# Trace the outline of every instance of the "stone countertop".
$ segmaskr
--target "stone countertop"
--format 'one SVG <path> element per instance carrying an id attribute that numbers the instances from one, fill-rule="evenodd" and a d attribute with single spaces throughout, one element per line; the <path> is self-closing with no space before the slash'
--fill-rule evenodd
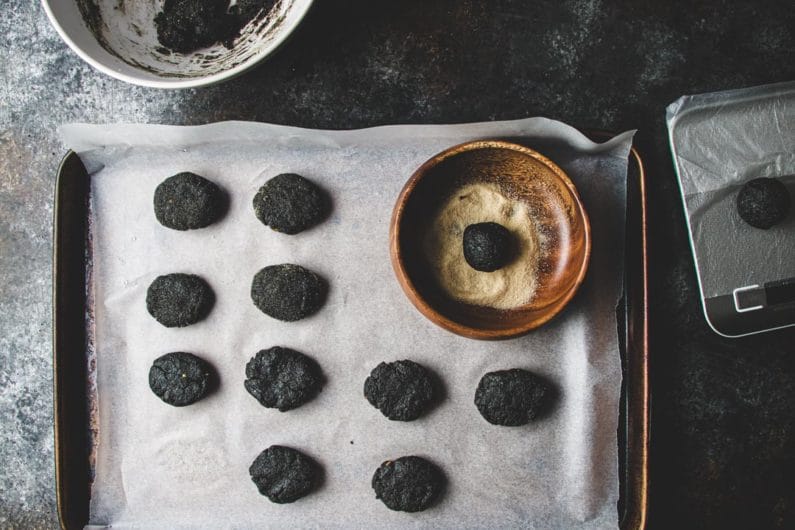
<path id="1" fill-rule="evenodd" d="M 61 42 L 36 0 L 4 0 L 0 25 L 0 425 L 0 527 L 56 527 L 54 488 L 51 371 L 51 230 L 55 171 L 64 151 L 55 138 L 55 126 L 65 122 L 144 122 L 194 124 L 231 119 L 254 120 L 318 128 L 349 128 L 394 123 L 442 123 L 547 116 L 579 126 L 615 130 L 636 128 L 649 171 L 653 415 L 650 528 L 795 528 L 795 523 L 795 329 L 730 341 L 708 329 L 699 306 L 695 275 L 664 128 L 664 107 L 681 95 L 795 79 L 795 12 L 789 2 L 575 0 L 535 1 L 436 1 L 320 0 L 288 44 L 268 62 L 233 81 L 211 88 L 168 92 L 130 86 L 93 71 Z"/>

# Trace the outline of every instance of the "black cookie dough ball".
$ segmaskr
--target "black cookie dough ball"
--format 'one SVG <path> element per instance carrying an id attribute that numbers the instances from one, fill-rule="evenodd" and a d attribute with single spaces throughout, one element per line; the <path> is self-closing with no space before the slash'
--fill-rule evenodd
<path id="1" fill-rule="evenodd" d="M 281 264 L 266 267 L 260 270 L 254 277 L 251 289 L 251 297 L 254 303 L 263 313 L 276 319 L 288 322 L 296 321 L 313 314 L 319 310 L 325 301 L 327 290 L 327 284 L 323 279 L 313 272 L 300 266 L 291 264 Z"/>
<path id="2" fill-rule="evenodd" d="M 167 327 L 184 327 L 203 320 L 209 313 L 213 306 L 215 301 L 214 293 L 206 281 L 196 275 L 180 273 L 173 273 L 157 277 L 148 288 L 146 299 L 147 310 L 158 322 Z"/>
<path id="3" fill-rule="evenodd" d="M 466 226 L 463 237 L 463 248 L 464 256 L 468 264 L 476 270 L 484 272 L 492 272 L 501 268 L 509 262 L 512 256 L 512 237 L 510 232 L 500 224 L 492 222 L 484 222 Z"/>
<path id="4" fill-rule="evenodd" d="M 199 400 L 207 394 L 213 372 L 209 364 L 197 356 L 183 352 L 172 352 L 157 358 L 153 363 L 149 372 L 149 387 L 165 403 L 178 407 L 189 405 Z"/>
<path id="5" fill-rule="evenodd" d="M 220 219 L 225 214 L 226 202 L 224 192 L 214 183 L 198 175 L 187 172 L 183 172 L 166 179 L 156 188 L 154 196 L 154 211 L 157 219 L 163 226 L 182 231 L 206 227 Z"/>
<path id="6" fill-rule="evenodd" d="M 483 417 L 489 422 L 496 425 L 511 426 L 523 425 L 541 416 L 548 411 L 553 395 L 553 389 L 544 379 L 530 372 L 519 368 L 487 373 L 481 378 L 475 394 L 475 404 Z"/>
<path id="7" fill-rule="evenodd" d="M 369 402 L 391 420 L 406 421 L 414 420 L 423 414 L 433 402 L 435 396 L 433 378 L 430 372 L 420 364 L 407 360 L 388 363 L 382 362 L 374 369 L 364 383 L 364 395 Z"/>
<path id="8" fill-rule="evenodd" d="M 309 357 L 291 349 L 276 346 L 266 350 L 259 351 L 246 365 L 246 379 L 244 383 L 246 390 L 264 406 L 270 408 L 276 408 L 282 412 L 296 408 L 309 401 L 320 391 L 323 381 L 322 373 L 317 363 Z"/>
<path id="9" fill-rule="evenodd" d="M 372 486 L 376 494 L 376 498 L 380 499 L 389 509 L 397 511 L 414 512 L 422 511 L 429 507 L 443 490 L 445 483 L 445 476 L 438 467 L 426 459 L 415 456 L 405 456 L 392 461 L 386 461 L 377 469 L 372 479 Z"/>
<path id="10" fill-rule="evenodd" d="M 261 452 L 251 465 L 249 469 L 250 476 L 261 494 L 273 502 L 281 504 L 294 502 L 312 491 L 318 482 L 320 474 L 320 467 L 312 458 L 295 449 L 277 445 L 273 445 Z"/>
<path id="11" fill-rule="evenodd" d="M 253 201 L 254 210 L 257 217 L 263 224 L 270 226 L 273 230 L 287 234 L 296 234 L 321 222 L 326 216 L 328 212 L 328 201 L 323 191 L 310 181 L 296 174 L 280 174 L 267 182 L 260 188 Z"/>
<path id="12" fill-rule="evenodd" d="M 789 212 L 791 201 L 790 195 L 785 185 L 775 178 L 757 178 L 747 182 L 741 189 L 737 197 L 737 209 L 741 218 L 751 226 L 762 229 L 768 229 L 784 220 Z"/>
<path id="13" fill-rule="evenodd" d="M 209 47 L 221 41 L 231 39 L 239 29 L 237 19 L 227 14 L 229 0 L 166 0 L 160 13 L 156 15 L 154 20 L 157 32 L 158 41 L 169 50 L 180 53 L 187 54 L 200 49 Z"/>

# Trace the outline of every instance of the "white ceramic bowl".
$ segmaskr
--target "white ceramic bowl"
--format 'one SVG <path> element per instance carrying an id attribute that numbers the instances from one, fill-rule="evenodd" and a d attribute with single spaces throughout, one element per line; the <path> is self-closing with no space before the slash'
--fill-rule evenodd
<path id="1" fill-rule="evenodd" d="M 312 0 L 277 0 L 269 15 L 250 22 L 243 30 L 230 49 L 220 44 L 186 55 L 169 53 L 159 44 L 153 19 L 162 8 L 163 0 L 138 0 L 120 3 L 116 0 L 41 0 L 53 25 L 66 43 L 83 59 L 95 68 L 118 79 L 138 85 L 160 88 L 186 88 L 210 85 L 236 76 L 270 55 L 300 23 L 312 4 Z M 92 16 L 84 17 L 82 13 L 90 13 L 89 6 L 95 6 Z"/>

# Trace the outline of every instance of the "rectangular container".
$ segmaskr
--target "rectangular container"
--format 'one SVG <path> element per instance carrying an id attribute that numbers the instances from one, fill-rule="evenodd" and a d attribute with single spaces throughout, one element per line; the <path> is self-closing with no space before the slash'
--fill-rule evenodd
<path id="1" fill-rule="evenodd" d="M 58 169 L 54 202 L 53 259 L 53 343 L 55 460 L 57 504 L 61 527 L 70 530 L 82 529 L 88 522 L 91 482 L 93 478 L 98 424 L 95 389 L 93 384 L 96 367 L 93 346 L 90 291 L 91 252 L 88 228 L 89 216 L 90 177 L 77 155 L 69 151 Z M 647 221 L 644 168 L 639 152 L 634 148 L 630 152 L 628 173 L 624 294 L 618 310 L 623 377 L 618 435 L 619 443 L 620 498 L 618 507 L 621 530 L 639 530 L 645 528 L 648 490 L 649 384 L 648 370 L 647 267 Z M 597 141 L 608 139 L 612 135 L 591 132 L 590 137 Z"/>
<path id="2" fill-rule="evenodd" d="M 792 125 L 795 114 L 795 81 L 769 85 L 684 96 L 668 106 L 666 116 L 669 143 L 679 186 L 699 288 L 702 308 L 707 324 L 720 336 L 735 338 L 795 326 L 795 266 L 791 257 L 795 251 L 795 240 L 791 236 L 792 220 L 784 220 L 781 225 L 764 229 L 752 227 L 738 215 L 737 197 L 746 182 L 759 177 L 775 178 L 787 187 L 790 195 L 795 197 L 795 166 L 785 154 L 795 143 L 795 129 Z"/>

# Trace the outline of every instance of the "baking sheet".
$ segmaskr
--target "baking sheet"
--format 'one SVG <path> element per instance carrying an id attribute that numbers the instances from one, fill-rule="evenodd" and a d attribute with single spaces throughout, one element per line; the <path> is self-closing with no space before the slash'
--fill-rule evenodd
<path id="1" fill-rule="evenodd" d="M 599 146 L 565 125 L 541 118 L 511 122 L 449 126 L 403 126 L 344 132 L 324 132 L 239 122 L 184 128 L 158 126 L 67 126 L 62 129 L 65 144 L 78 151 L 92 176 L 94 265 L 100 434 L 96 479 L 92 496 L 91 523 L 119 527 L 443 527 L 616 528 L 618 523 L 617 422 L 621 378 L 614 310 L 621 285 L 626 167 L 631 132 Z M 393 277 L 388 258 L 388 222 L 394 200 L 409 174 L 430 155 L 461 141 L 485 137 L 522 138 L 560 164 L 576 183 L 593 222 L 594 252 L 588 279 L 570 307 L 550 324 L 526 337 L 498 343 L 470 341 L 435 327 L 412 308 Z M 298 349 L 318 359 L 329 381 L 316 400 L 287 414 L 263 408 L 243 390 L 244 364 L 257 350 L 278 344 Z M 552 416 L 534 425 L 512 429 L 488 425 L 471 403 L 478 380 L 486 371 L 519 366 L 542 373 L 559 385 L 560 401 Z M 426 418 L 410 423 L 389 422 L 361 397 L 364 378 L 379 361 L 409 358 L 430 366 L 446 383 L 446 400 Z M 331 193 L 335 211 L 326 223 L 298 236 L 282 236 L 260 225 L 252 213 L 251 198 L 267 177 L 290 170 L 315 180 Z M 302 264 L 322 273 L 332 285 L 326 307 L 314 317 L 295 323 L 280 323 L 261 314 L 249 300 L 251 276 L 264 265 L 286 261 Z M 196 232 L 174 232 L 158 225 L 150 206 L 153 190 L 162 179 L 184 169 L 200 173 L 224 186 L 231 194 L 230 212 L 220 224 Z M 406 454 L 424 454 L 444 468 L 451 483 L 442 502 L 419 515 L 391 512 L 375 499 L 368 482 L 381 461 Z M 292 445 L 314 456 L 325 468 L 325 482 L 318 492 L 291 505 L 274 505 L 258 494 L 246 470 L 259 451 L 274 443 Z M 145 288 L 155 276 L 175 270 L 202 274 L 215 289 L 218 300 L 208 320 L 184 329 L 164 329 L 145 312 Z M 148 389 L 146 375 L 153 358 L 171 350 L 193 351 L 214 364 L 221 376 L 219 392 L 189 408 L 177 409 L 164 405 Z"/>
<path id="2" fill-rule="evenodd" d="M 667 107 L 667 119 L 674 159 L 680 181 L 704 298 L 731 294 L 737 288 L 795 277 L 795 239 L 792 235 L 795 224 L 795 215 L 791 214 L 780 224 L 768 230 L 752 228 L 740 218 L 736 208 L 736 197 L 744 182 L 757 177 L 778 177 L 787 187 L 791 196 L 795 198 L 795 82 L 683 97 Z"/>

